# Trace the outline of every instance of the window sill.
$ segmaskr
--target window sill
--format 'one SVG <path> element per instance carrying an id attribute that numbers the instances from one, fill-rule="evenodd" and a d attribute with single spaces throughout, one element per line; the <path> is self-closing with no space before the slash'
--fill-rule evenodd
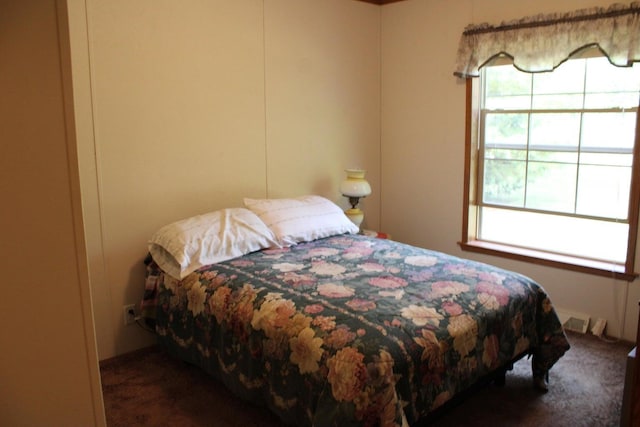
<path id="1" fill-rule="evenodd" d="M 474 240 L 475 241 L 459 242 L 461 250 L 497 256 L 547 266 L 568 270 L 607 277 L 611 277 L 629 282 L 634 280 L 638 277 L 638 273 L 626 273 L 624 265 L 613 264 L 606 262 L 551 253 L 529 249 L 500 244 Z"/>

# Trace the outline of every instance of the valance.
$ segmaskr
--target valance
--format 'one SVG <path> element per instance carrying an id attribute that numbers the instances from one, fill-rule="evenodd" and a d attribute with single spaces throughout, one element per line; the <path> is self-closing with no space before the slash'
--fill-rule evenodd
<path id="1" fill-rule="evenodd" d="M 497 26 L 487 24 L 471 25 L 465 28 L 460 40 L 454 75 L 465 78 L 478 76 L 481 67 L 497 56 L 504 55 L 511 57 L 515 66 L 522 71 L 533 72 L 552 71 L 576 52 L 584 48 L 597 46 L 612 64 L 619 66 L 630 66 L 635 62 L 640 61 L 640 2 L 634 2 L 629 5 L 614 4 L 608 8 L 591 8 L 563 14 L 538 15 L 509 22 L 504 22 Z"/>

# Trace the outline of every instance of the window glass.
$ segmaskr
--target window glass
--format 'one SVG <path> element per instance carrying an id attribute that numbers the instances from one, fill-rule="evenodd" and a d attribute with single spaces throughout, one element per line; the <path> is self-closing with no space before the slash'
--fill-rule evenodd
<path id="1" fill-rule="evenodd" d="M 485 122 L 485 143 L 488 147 L 501 146 L 520 147 L 524 148 L 527 144 L 528 132 L 528 114 L 520 114 L 503 113 L 499 114 L 487 114 Z"/>
<path id="2" fill-rule="evenodd" d="M 594 113 L 585 112 L 583 116 L 582 131 L 582 139 L 581 144 L 584 150 L 591 152 L 619 151 L 621 149 L 626 152 L 630 153 L 633 149 L 635 134 L 636 116 L 636 112 Z"/>
<path id="3" fill-rule="evenodd" d="M 556 212 L 573 212 L 575 207 L 576 177 L 577 166 L 574 164 L 567 164 L 543 162 L 529 162 L 528 166 L 527 181 L 527 185 L 526 208 Z"/>
<path id="4" fill-rule="evenodd" d="M 606 58 L 591 58 L 586 62 L 587 70 L 585 82 L 585 108 L 633 108 L 638 106 L 638 93 L 640 90 L 640 67 L 636 65 L 632 67 L 618 67 L 612 66 Z"/>
<path id="5" fill-rule="evenodd" d="M 524 205 L 526 168 L 526 162 L 514 160 L 501 160 L 487 159 L 485 162 L 485 171 L 483 189 L 483 198 L 485 203 L 489 203 L 516 207 L 520 207 Z"/>
<path id="6" fill-rule="evenodd" d="M 533 92 L 534 96 L 532 102 L 532 109 L 553 109 L 582 108 L 584 100 L 584 85 L 585 63 L 582 61 L 570 61 L 550 73 L 540 73 L 533 76 Z"/>
<path id="7" fill-rule="evenodd" d="M 531 116 L 531 123 L 530 146 L 533 148 L 539 148 L 543 147 L 552 150 L 576 150 L 580 141 L 580 121 L 581 117 L 580 113 L 533 113 Z"/>
<path id="8" fill-rule="evenodd" d="M 606 217 L 624 221 L 627 219 L 631 176 L 631 168 L 627 167 L 592 165 L 581 165 L 579 174 L 576 213 L 584 215 Z"/>
<path id="9" fill-rule="evenodd" d="M 501 109 L 505 110 L 516 109 L 529 108 L 531 101 L 531 75 L 526 73 L 522 73 L 518 71 L 510 65 L 490 67 L 495 70 L 491 75 L 486 77 L 485 81 L 486 95 L 484 99 L 486 108 L 491 109 Z"/>
<path id="10" fill-rule="evenodd" d="M 545 251 L 549 251 L 549 240 L 555 243 L 553 249 L 555 253 L 609 261 L 613 263 L 624 263 L 626 256 L 626 242 L 630 225 L 624 223 L 599 221 L 586 218 L 575 218 L 534 212 L 516 211 L 487 207 L 482 209 L 481 220 L 483 240 L 502 243 L 516 247 L 524 247 Z"/>

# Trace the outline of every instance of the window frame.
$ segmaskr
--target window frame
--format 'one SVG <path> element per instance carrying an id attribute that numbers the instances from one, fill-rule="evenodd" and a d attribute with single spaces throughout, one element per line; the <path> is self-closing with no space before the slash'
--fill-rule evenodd
<path id="1" fill-rule="evenodd" d="M 478 78 L 467 78 L 465 94 L 466 98 L 465 113 L 465 152 L 464 169 L 462 238 L 458 243 L 462 250 L 502 257 L 561 269 L 631 281 L 639 275 L 634 271 L 640 206 L 640 108 L 636 113 L 636 131 L 633 152 L 629 206 L 629 227 L 625 265 L 614 265 L 610 262 L 599 261 L 575 256 L 557 254 L 550 252 L 479 240 L 477 234 L 479 207 L 478 203 L 480 187 L 479 177 L 480 165 L 478 140 L 480 121 L 479 91 L 481 90 Z"/>

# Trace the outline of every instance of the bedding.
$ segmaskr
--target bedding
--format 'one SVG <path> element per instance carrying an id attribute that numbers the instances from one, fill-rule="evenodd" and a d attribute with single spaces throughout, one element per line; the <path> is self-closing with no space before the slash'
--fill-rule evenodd
<path id="1" fill-rule="evenodd" d="M 307 195 L 294 198 L 270 199 L 258 199 L 244 198 L 244 205 L 260 217 L 273 232 L 282 246 L 291 246 L 301 242 L 306 242 L 335 235 L 347 233 L 358 233 L 359 228 L 346 217 L 343 211 L 334 203 L 323 197 L 315 195 Z"/>
<path id="2" fill-rule="evenodd" d="M 153 313 L 158 340 L 171 354 L 197 365 L 223 382 L 236 395 L 266 405 L 286 423 L 292 425 L 378 425 L 391 426 L 415 424 L 485 376 L 504 368 L 523 355 L 531 355 L 532 378 L 543 379 L 553 365 L 570 347 L 553 307 L 543 288 L 527 277 L 491 266 L 388 240 L 347 233 L 282 248 L 266 249 L 200 268 L 180 281 L 163 272 L 148 256 L 144 307 Z"/>
<path id="3" fill-rule="evenodd" d="M 174 222 L 163 227 L 153 234 L 148 243 L 149 251 L 158 265 L 167 273 L 176 278 L 182 279 L 195 270 L 203 266 L 235 258 L 248 253 L 266 248 L 280 246 L 271 230 L 265 225 L 261 219 L 248 209 L 240 208 L 228 208 L 187 218 Z"/>

